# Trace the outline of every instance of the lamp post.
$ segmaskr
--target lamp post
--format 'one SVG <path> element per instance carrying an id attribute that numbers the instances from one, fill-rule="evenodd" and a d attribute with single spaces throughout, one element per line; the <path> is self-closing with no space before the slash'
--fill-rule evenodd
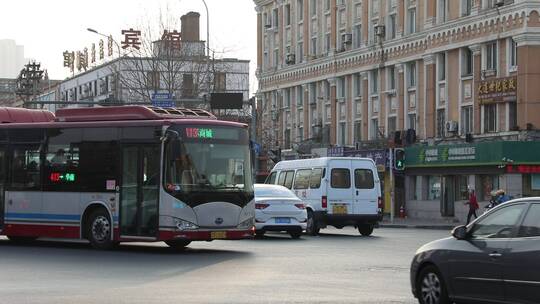
<path id="1" fill-rule="evenodd" d="M 116 40 L 112 38 L 112 35 L 109 35 L 109 36 L 99 32 L 96 30 L 92 28 L 87 28 L 87 31 L 91 32 L 98 35 L 105 37 L 109 39 L 110 38 L 116 46 L 118 50 L 118 55 L 120 58 L 121 50 L 120 52 L 120 47 Z"/>
<path id="2" fill-rule="evenodd" d="M 207 4 L 205 0 L 202 0 L 206 10 L 207 32 L 206 48 L 207 50 L 207 66 L 206 71 L 207 87 L 208 93 L 207 91 L 208 97 L 210 94 L 210 77 L 209 73 L 210 67 L 210 56 L 209 37 L 209 10 Z"/>

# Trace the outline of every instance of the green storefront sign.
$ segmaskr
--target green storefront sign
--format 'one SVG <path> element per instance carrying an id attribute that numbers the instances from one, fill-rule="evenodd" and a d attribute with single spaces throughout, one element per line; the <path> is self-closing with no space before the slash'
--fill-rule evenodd
<path id="1" fill-rule="evenodd" d="M 461 166 L 482 166 L 495 165 L 518 164 L 540 164 L 540 141 L 518 142 L 520 141 L 500 141 L 496 142 L 486 142 L 473 144 L 429 146 L 419 145 L 406 148 L 405 168 L 430 167 Z"/>

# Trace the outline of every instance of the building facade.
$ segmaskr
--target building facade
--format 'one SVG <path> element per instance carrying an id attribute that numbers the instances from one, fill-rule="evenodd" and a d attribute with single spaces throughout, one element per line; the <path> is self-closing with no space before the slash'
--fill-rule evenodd
<path id="1" fill-rule="evenodd" d="M 0 39 L 0 78 L 16 78 L 19 74 L 24 65 L 28 60 L 25 60 L 24 55 L 24 46 L 20 45 L 17 45 L 15 41 L 11 39 Z"/>
<path id="2" fill-rule="evenodd" d="M 269 149 L 290 149 L 314 139 L 323 145 L 352 146 L 361 147 L 370 142 L 386 142 L 391 148 L 400 142 L 429 147 L 462 144 L 466 146 L 481 142 L 516 141 L 534 141 L 540 122 L 540 89 L 537 84 L 540 79 L 540 65 L 533 59 L 540 54 L 540 2 L 530 0 L 267 0 L 254 0 L 258 17 L 258 109 L 261 115 L 260 136 Z M 455 167 L 470 167 L 469 171 L 444 172 L 444 164 L 408 162 L 416 150 L 412 145 L 407 152 L 406 168 L 404 174 L 396 176 L 403 194 L 395 209 L 406 203 L 409 216 L 427 217 L 460 216 L 465 207 L 460 203 L 464 198 L 457 184 L 479 189 L 482 182 L 492 188 L 505 186 L 518 196 L 527 193 L 522 173 L 504 171 L 505 162 L 501 159 L 489 163 L 500 171 L 490 169 L 480 174 L 474 172 L 475 163 L 454 163 Z M 459 175 L 467 175 L 467 182 L 457 181 Z M 431 213 L 422 213 L 424 209 L 436 210 Z"/>

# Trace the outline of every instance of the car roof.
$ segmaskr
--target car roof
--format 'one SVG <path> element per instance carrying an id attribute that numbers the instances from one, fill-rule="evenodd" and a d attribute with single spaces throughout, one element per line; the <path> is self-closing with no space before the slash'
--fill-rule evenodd
<path id="1" fill-rule="evenodd" d="M 278 162 L 274 167 L 272 171 L 283 169 L 295 169 L 304 167 L 308 168 L 309 167 L 323 167 L 327 166 L 330 161 L 335 160 L 349 160 L 360 161 L 372 164 L 373 167 L 375 167 L 375 164 L 373 160 L 369 158 L 351 157 L 321 157 L 319 158 L 302 159 L 292 160 L 287 160 Z"/>
<path id="2" fill-rule="evenodd" d="M 267 188 L 268 189 L 272 188 L 277 189 L 285 189 L 291 191 L 288 188 L 281 185 L 273 184 L 269 184 L 257 183 L 253 185 L 255 186 L 254 187 L 259 189 L 263 189 Z"/>

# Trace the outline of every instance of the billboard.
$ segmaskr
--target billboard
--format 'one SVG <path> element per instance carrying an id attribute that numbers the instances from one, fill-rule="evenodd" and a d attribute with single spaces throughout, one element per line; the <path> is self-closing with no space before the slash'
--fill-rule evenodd
<path id="1" fill-rule="evenodd" d="M 243 93 L 211 93 L 210 99 L 211 109 L 242 109 L 243 103 Z"/>

